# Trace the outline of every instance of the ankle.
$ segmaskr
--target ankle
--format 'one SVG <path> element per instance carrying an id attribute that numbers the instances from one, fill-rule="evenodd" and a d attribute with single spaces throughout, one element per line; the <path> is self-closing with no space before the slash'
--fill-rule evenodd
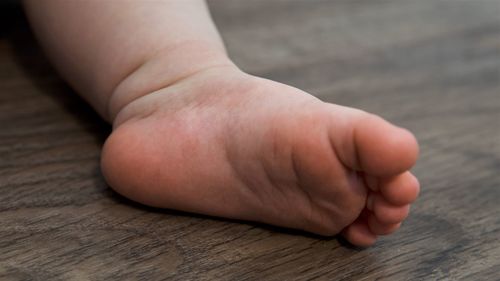
<path id="1" fill-rule="evenodd" d="M 222 68 L 224 67 L 238 69 L 228 57 L 224 50 L 220 50 L 209 48 L 201 42 L 183 42 L 172 46 L 168 47 L 148 58 L 136 69 L 120 82 L 113 92 L 108 102 L 108 118 L 113 124 L 120 112 L 128 105 L 134 101 L 142 97 L 158 90 L 167 88 L 177 84 L 191 77 L 211 70 L 215 68 Z"/>

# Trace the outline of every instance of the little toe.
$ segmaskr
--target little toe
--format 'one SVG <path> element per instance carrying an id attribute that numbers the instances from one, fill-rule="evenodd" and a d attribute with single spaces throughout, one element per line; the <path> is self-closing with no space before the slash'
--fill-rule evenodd
<path id="1" fill-rule="evenodd" d="M 380 191 L 386 200 L 395 205 L 404 205 L 412 203 L 418 196 L 420 189 L 419 181 L 413 174 L 408 171 L 397 176 L 379 180 Z"/>
<path id="2" fill-rule="evenodd" d="M 369 228 L 371 232 L 377 235 L 387 235 L 392 233 L 399 229 L 401 225 L 401 222 L 397 223 L 388 224 L 380 222 L 374 214 L 372 214 L 368 217 L 367 221 Z"/>
<path id="3" fill-rule="evenodd" d="M 369 195 L 374 198 L 368 200 L 372 200 L 372 210 L 375 215 L 380 222 L 386 224 L 393 224 L 398 223 L 404 220 L 408 216 L 410 208 L 409 204 L 401 206 L 397 206 L 390 203 L 384 199 L 384 197 L 377 193 L 372 193 L 374 194 Z"/>
<path id="4" fill-rule="evenodd" d="M 373 245 L 376 241 L 377 236 L 373 233 L 370 230 L 366 220 L 364 219 L 358 219 L 342 231 L 342 235 L 352 244 L 361 247 L 367 247 Z"/>

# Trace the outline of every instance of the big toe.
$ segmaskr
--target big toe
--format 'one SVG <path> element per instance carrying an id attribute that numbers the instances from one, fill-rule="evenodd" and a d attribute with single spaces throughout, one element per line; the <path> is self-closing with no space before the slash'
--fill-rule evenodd
<path id="1" fill-rule="evenodd" d="M 393 125 L 381 118 L 375 115 L 360 112 L 360 116 L 353 121 L 351 135 L 342 145 L 338 152 L 345 164 L 354 169 L 362 171 L 373 176 L 384 177 L 395 175 L 410 169 L 416 162 L 418 155 L 418 144 L 413 134 L 407 130 Z"/>

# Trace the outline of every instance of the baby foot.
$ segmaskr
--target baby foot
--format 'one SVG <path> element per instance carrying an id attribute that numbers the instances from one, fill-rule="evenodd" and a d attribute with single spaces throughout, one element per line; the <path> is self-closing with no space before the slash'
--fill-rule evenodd
<path id="1" fill-rule="evenodd" d="M 413 134 L 394 126 L 376 116 L 354 109 L 323 102 L 308 94 L 292 87 L 243 73 L 231 67 L 221 67 L 203 71 L 167 87 L 136 99 L 123 108 L 115 119 L 114 128 L 103 149 L 102 160 L 103 173 L 109 184 L 118 192 L 131 199 L 148 205 L 224 217 L 255 221 L 304 230 L 323 235 L 341 234 L 354 245 L 367 246 L 375 242 L 377 235 L 384 235 L 395 231 L 408 214 L 410 203 L 417 198 L 418 182 L 408 170 L 414 165 L 419 150 Z"/>

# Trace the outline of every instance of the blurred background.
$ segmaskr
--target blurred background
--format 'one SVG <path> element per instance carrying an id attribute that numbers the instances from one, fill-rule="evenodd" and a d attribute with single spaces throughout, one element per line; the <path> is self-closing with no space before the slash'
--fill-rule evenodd
<path id="1" fill-rule="evenodd" d="M 139 206 L 119 196 L 108 188 L 99 172 L 99 150 L 110 129 L 55 73 L 36 43 L 19 4 L 13 0 L 0 3 L 0 249 L 0 280 L 121 280 L 126 279 L 273 280 L 312 279 L 335 280 L 496 280 L 500 274 L 500 26 L 500 0 L 378 0 L 374 1 L 280 0 L 210 0 L 209 5 L 233 60 L 245 71 L 299 87 L 326 101 L 359 108 L 379 115 L 414 132 L 421 143 L 421 158 L 414 171 L 421 180 L 422 191 L 410 217 L 399 232 L 364 250 L 352 248 L 340 239 L 330 239 L 252 223 L 238 222 Z"/>

